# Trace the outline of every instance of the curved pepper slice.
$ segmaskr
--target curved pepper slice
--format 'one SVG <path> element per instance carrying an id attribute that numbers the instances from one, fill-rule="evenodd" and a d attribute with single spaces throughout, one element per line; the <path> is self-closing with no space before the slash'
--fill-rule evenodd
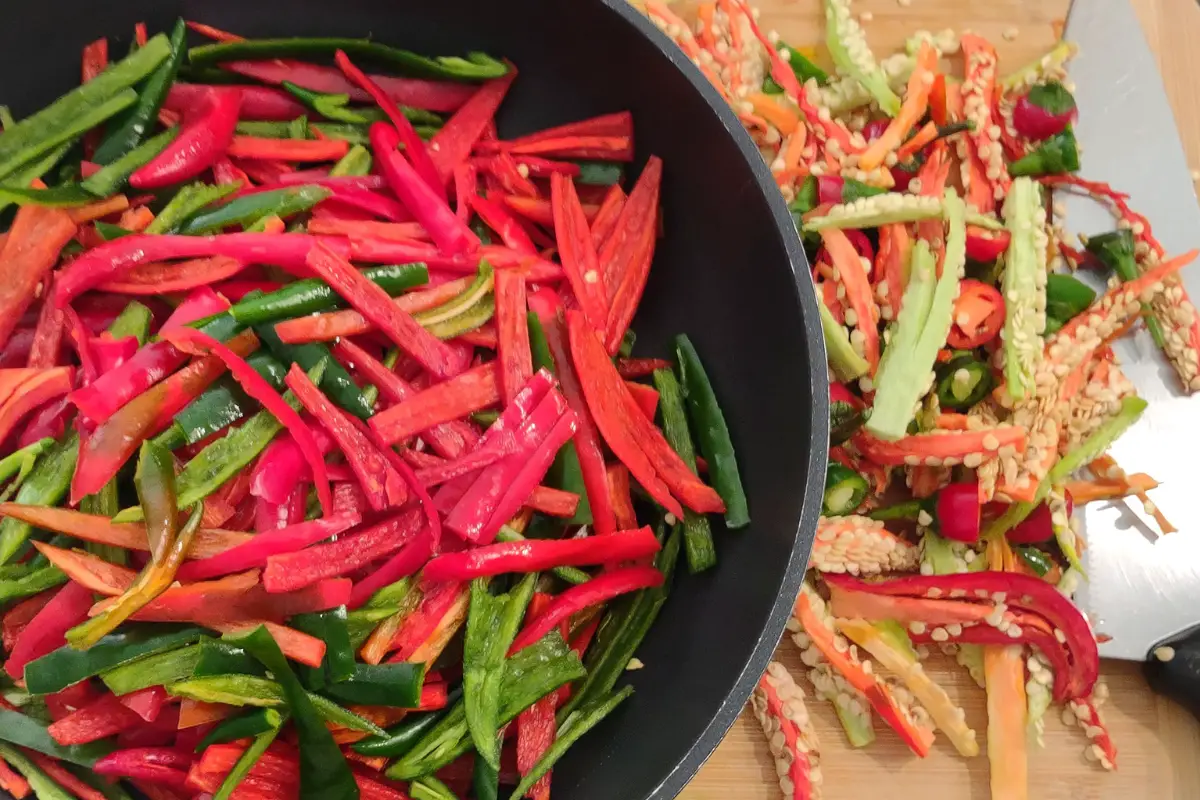
<path id="1" fill-rule="evenodd" d="M 133 173 L 130 178 L 131 186 L 144 190 L 161 188 L 182 182 L 198 176 L 224 155 L 233 139 L 241 101 L 241 92 L 221 87 L 206 91 L 185 117 L 181 132 L 169 146 L 149 163 Z"/>

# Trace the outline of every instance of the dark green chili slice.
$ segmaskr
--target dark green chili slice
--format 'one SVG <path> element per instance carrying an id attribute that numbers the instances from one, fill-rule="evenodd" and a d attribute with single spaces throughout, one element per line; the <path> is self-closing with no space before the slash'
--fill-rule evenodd
<path id="1" fill-rule="evenodd" d="M 237 183 L 213 186 L 202 183 L 192 183 L 181 188 L 145 230 L 145 234 L 161 234 L 178 232 L 186 222 L 203 209 L 237 191 L 241 185 Z"/>
<path id="2" fill-rule="evenodd" d="M 953 359 L 938 369 L 937 395 L 941 408 L 959 411 L 971 408 L 988 395 L 994 386 L 994 379 L 988 366 L 970 353 Z"/>
<path id="3" fill-rule="evenodd" d="M 72 427 L 55 445 L 42 454 L 16 494 L 15 502 L 29 505 L 56 506 L 65 496 L 74 472 L 79 448 L 79 435 Z M 0 523 L 0 565 L 9 562 L 22 548 L 32 531 L 32 526 L 7 516 Z"/>
<path id="4" fill-rule="evenodd" d="M 661 369 L 654 372 L 653 379 L 659 394 L 659 409 L 662 416 L 664 434 L 668 442 L 691 471 L 696 472 L 695 450 L 689 429 L 681 387 L 673 371 Z M 695 574 L 716 566 L 716 556 L 712 532 L 707 516 L 685 508 L 683 521 L 684 545 L 690 572 Z"/>
<path id="5" fill-rule="evenodd" d="M 883 521 L 895 520 L 916 521 L 923 510 L 933 515 L 932 509 L 926 508 L 926 503 L 920 500 L 911 500 L 874 509 L 866 513 L 872 519 Z"/>
<path id="6" fill-rule="evenodd" d="M 361 144 L 354 144 L 344 157 L 330 169 L 330 177 L 355 176 L 364 176 L 370 173 L 373 161 L 371 151 Z"/>
<path id="7" fill-rule="evenodd" d="M 465 58 L 445 56 L 430 58 L 408 51 L 382 45 L 366 39 L 338 38 L 292 38 L 288 39 L 262 39 L 212 44 L 192 48 L 188 53 L 191 66 L 202 67 L 232 61 L 250 59 L 257 60 L 296 57 L 300 58 L 331 57 L 340 49 L 353 58 L 388 66 L 404 74 L 418 77 L 464 81 L 483 81 L 504 76 L 509 69 L 506 64 L 483 53 L 471 52 Z"/>
<path id="8" fill-rule="evenodd" d="M 676 352 L 689 413 L 699 444 L 699 448 L 707 462 L 709 478 L 726 505 L 725 519 L 727 527 L 733 530 L 748 525 L 750 521 L 746 497 L 728 427 L 714 390 L 696 350 L 686 335 L 676 337 Z"/>
<path id="9" fill-rule="evenodd" d="M 260 676 L 265 675 L 265 669 L 242 648 L 221 640 L 217 640 L 206 637 L 199 642 L 200 654 L 192 674 L 193 677 L 210 677 L 231 674 L 246 674 Z"/>
<path id="10" fill-rule="evenodd" d="M 217 724 L 196 746 L 195 752 L 203 752 L 208 746 L 257 736 L 283 724 L 284 716 L 278 710 L 271 708 L 255 708 L 226 719 Z"/>
<path id="11" fill-rule="evenodd" d="M 854 513 L 862 503 L 869 491 L 868 481 L 857 472 L 832 460 L 828 465 L 822 507 L 822 514 L 828 516 L 842 516 Z"/>
<path id="12" fill-rule="evenodd" d="M 419 707 L 426 665 L 419 663 L 387 663 L 378 665 L 355 664 L 348 678 L 337 682 L 327 681 L 322 692 L 332 698 L 347 704 L 385 706 L 414 709 Z"/>
<path id="13" fill-rule="evenodd" d="M 1036 547 L 1030 546 L 1018 546 L 1016 550 L 1022 561 L 1040 577 L 1043 577 L 1051 571 L 1055 565 L 1054 560 L 1045 552 Z"/>
<path id="14" fill-rule="evenodd" d="M 96 197 L 77 184 L 69 183 L 42 189 L 36 188 L 25 188 L 10 186 L 0 186 L 0 201 L 6 204 L 27 205 L 60 208 L 74 208 L 90 204 L 96 201 Z"/>
<path id="15" fill-rule="evenodd" d="M 333 194 L 329 189 L 313 184 L 255 193 L 239 197 L 212 210 L 194 215 L 178 229 L 180 234 L 195 235 L 216 232 L 231 226 L 245 226 L 267 215 L 273 215 L 286 219 L 308 210 Z"/>
<path id="16" fill-rule="evenodd" d="M 593 185 L 608 186 L 618 184 L 624 179 L 624 166 L 616 162 L 582 161 L 578 162 L 580 173 L 575 179 L 576 183 L 582 185 Z"/>
<path id="17" fill-rule="evenodd" d="M 305 666 L 299 676 L 309 689 L 318 690 L 327 683 L 335 683 L 352 679 L 355 675 L 355 654 L 350 641 L 347 625 L 347 612 L 344 606 L 323 612 L 298 615 L 289 620 L 290 626 L 321 639 L 326 645 L 326 652 L 321 666 L 316 668 Z"/>
<path id="18" fill-rule="evenodd" d="M 1099 260 L 1124 282 L 1135 280 L 1140 274 L 1135 255 L 1135 242 L 1132 232 L 1128 229 L 1121 229 L 1089 237 L 1086 244 L 1086 250 Z M 1157 347 L 1163 348 L 1166 342 L 1164 332 L 1160 320 L 1150 312 L 1150 305 L 1142 302 L 1143 320 Z M 1049 318 L 1046 323 L 1049 328 Z"/>
<path id="19" fill-rule="evenodd" d="M 283 362 L 298 364 L 310 374 L 319 367 L 324 366 L 318 378 L 313 379 L 327 396 L 338 406 L 361 419 L 365 420 L 374 414 L 373 406 L 343 366 L 333 358 L 328 346 L 318 342 L 299 344 L 285 344 L 279 338 L 272 324 L 260 324 L 254 328 L 260 339 L 270 352 Z"/>
<path id="20" fill-rule="evenodd" d="M 204 629 L 192 626 L 155 624 L 151 625 L 126 624 L 119 632 L 107 635 L 86 651 L 77 650 L 65 645 L 26 665 L 25 676 L 28 691 L 33 694 L 49 694 L 142 657 L 171 650 L 198 642 L 204 635 Z"/>
<path id="21" fill-rule="evenodd" d="M 1047 334 L 1057 330 L 1076 316 L 1087 310 L 1096 299 L 1096 291 L 1070 274 L 1052 273 L 1047 276 L 1046 287 L 1046 300 Z M 1052 319 L 1055 324 L 1052 331 L 1051 326 Z"/>
<path id="22" fill-rule="evenodd" d="M 115 695 L 124 695 L 153 686 L 173 683 L 192 676 L 201 655 L 201 645 L 193 644 L 176 649 L 143 657 L 100 674 L 100 678 L 107 688 Z"/>
<path id="23" fill-rule="evenodd" d="M 172 428 L 177 428 L 179 432 L 171 437 L 180 446 L 185 443 L 193 444 L 206 438 L 252 413 L 257 405 L 244 392 L 234 380 L 226 376 L 220 379 L 177 414 Z M 287 367 L 268 352 L 257 351 L 246 358 L 247 363 L 277 390 L 283 389 Z"/>
<path id="24" fill-rule="evenodd" d="M 248 295 L 230 309 L 230 313 L 244 325 L 253 326 L 344 307 L 346 302 L 324 282 L 318 279 L 304 279 L 292 283 L 274 292 L 252 296 Z M 401 265 L 387 265 L 365 268 L 361 273 L 393 297 L 428 282 L 428 269 L 421 263 Z"/>
<path id="25" fill-rule="evenodd" d="M 1013 177 L 1021 176 L 1038 177 L 1046 175 L 1055 175 L 1078 171 L 1080 167 L 1078 145 L 1071 126 L 1067 126 L 1064 130 L 1041 142 L 1035 150 L 1009 165 L 1009 172 Z"/>

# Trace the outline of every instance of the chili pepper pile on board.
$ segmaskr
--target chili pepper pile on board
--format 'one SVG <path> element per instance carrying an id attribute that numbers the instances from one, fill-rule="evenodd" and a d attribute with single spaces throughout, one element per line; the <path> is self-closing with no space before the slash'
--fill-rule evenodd
<path id="1" fill-rule="evenodd" d="M 796 602 L 790 628 L 817 697 L 833 704 L 851 747 L 873 742 L 878 717 L 922 758 L 939 730 L 965 758 L 979 756 L 982 746 L 949 696 L 921 666 L 932 648 L 951 652 L 986 692 L 992 796 L 1009 800 L 1027 798 L 1027 750 L 1040 744 L 1043 716 L 1056 703 L 1080 724 L 1087 759 L 1114 770 L 1118 757 L 1099 710 L 1105 698 L 1095 638 L 1083 614 L 1067 600 L 1084 576 L 1073 506 L 1121 497 L 1138 497 L 1166 534 L 1174 530 L 1146 494 L 1158 484 L 1147 474 L 1128 474 L 1105 452 L 1145 409 L 1109 347 L 1115 338 L 1144 325 L 1188 392 L 1200 390 L 1200 320 L 1177 275 L 1197 253 L 1167 254 L 1118 190 L 1082 179 L 1073 126 L 1077 113 L 1064 68 L 1074 48 L 1062 41 L 1038 61 L 1008 74 L 1000 71 L 994 45 L 974 33 L 916 33 L 902 53 L 876 58 L 846 0 L 824 0 L 825 57 L 793 47 L 759 25 L 757 12 L 741 0 L 692 2 L 685 18 L 659 0 L 646 0 L 643 11 L 676 43 L 734 108 L 769 164 L 808 251 L 829 356 L 831 445 L 824 506 L 804 588 Z M 752 707 L 770 741 L 785 797 L 811 798 L 821 793 L 816 742 L 803 706 L 804 693 L 774 664 L 762 681 Z M 1113 210 L 1114 229 L 1076 246 L 1047 214 L 1049 188 L 1089 192 Z M 1100 296 L 1072 273 L 1094 269 L 1109 282 Z"/>
<path id="2" fill-rule="evenodd" d="M 137 29 L 128 55 L 110 64 L 106 39 L 84 49 L 82 86 L 19 122 L 0 112 L 0 205 L 12 220 L 0 249 L 0 589 L 6 690 L 0 703 L 0 787 L 16 798 L 125 797 L 124 784 L 151 798 L 448 800 L 454 796 L 549 798 L 552 767 L 570 747 L 633 693 L 619 681 L 666 600 L 678 560 L 695 573 L 716 566 L 711 513 L 735 529 L 750 521 L 728 428 L 698 352 L 682 334 L 667 358 L 632 358 L 634 320 L 655 252 L 664 164 L 654 156 L 633 176 L 633 118 L 620 112 L 502 140 L 494 122 L 518 68 L 485 54 L 432 58 L 359 39 L 251 40 L 181 20 L 169 36 Z M 188 48 L 189 28 L 208 42 Z"/>

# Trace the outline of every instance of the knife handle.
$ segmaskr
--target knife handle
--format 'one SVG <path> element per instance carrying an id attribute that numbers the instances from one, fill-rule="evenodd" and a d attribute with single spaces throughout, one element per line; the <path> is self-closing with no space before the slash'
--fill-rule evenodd
<path id="1" fill-rule="evenodd" d="M 1200 629 L 1196 629 L 1163 643 L 1151 652 L 1144 669 L 1147 680 L 1156 692 L 1174 700 L 1200 719 Z"/>

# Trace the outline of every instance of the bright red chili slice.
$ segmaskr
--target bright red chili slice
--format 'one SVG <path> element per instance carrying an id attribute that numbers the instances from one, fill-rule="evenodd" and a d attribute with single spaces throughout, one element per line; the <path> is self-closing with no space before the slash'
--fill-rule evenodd
<path id="1" fill-rule="evenodd" d="M 1003 296 L 994 286 L 972 279 L 965 279 L 961 282 L 959 296 L 955 302 L 953 322 L 947 341 L 950 346 L 956 349 L 972 349 L 987 343 L 997 336 L 1004 324 L 1006 307 Z"/>

